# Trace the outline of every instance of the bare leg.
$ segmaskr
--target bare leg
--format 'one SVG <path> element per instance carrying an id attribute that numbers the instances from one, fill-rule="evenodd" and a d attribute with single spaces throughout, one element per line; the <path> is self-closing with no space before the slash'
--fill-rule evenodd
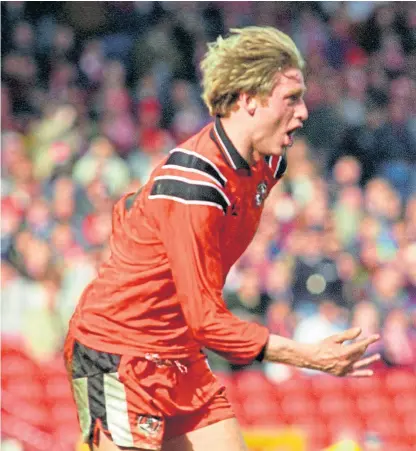
<path id="1" fill-rule="evenodd" d="M 99 445 L 98 447 L 94 445 L 93 446 L 92 450 L 95 451 L 120 451 L 120 448 L 111 441 L 105 434 L 100 431 L 99 432 Z M 123 451 L 149 451 L 143 449 L 137 448 L 123 448 Z"/>
<path id="2" fill-rule="evenodd" d="M 175 438 L 169 440 L 163 443 L 162 451 L 209 451 L 213 450 L 218 451 L 247 451 L 238 422 L 235 418 L 230 418 L 196 430 Z"/>

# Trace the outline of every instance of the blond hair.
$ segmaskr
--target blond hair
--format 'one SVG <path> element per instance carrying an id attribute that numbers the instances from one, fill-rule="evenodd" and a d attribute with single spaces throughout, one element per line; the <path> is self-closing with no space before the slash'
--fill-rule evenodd
<path id="1" fill-rule="evenodd" d="M 215 42 L 208 44 L 208 50 L 201 62 L 203 93 L 202 97 L 208 108 L 211 115 L 227 116 L 241 92 L 266 98 L 273 90 L 277 81 L 276 74 L 290 68 L 304 69 L 304 61 L 298 49 L 290 37 L 284 33 L 272 27 L 263 27 L 251 26 L 239 29 L 231 29 L 231 35 L 226 38 L 219 37 Z"/>

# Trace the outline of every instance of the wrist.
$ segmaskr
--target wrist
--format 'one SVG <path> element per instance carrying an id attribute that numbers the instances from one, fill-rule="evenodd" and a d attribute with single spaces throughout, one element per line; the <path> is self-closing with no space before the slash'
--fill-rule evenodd
<path id="1" fill-rule="evenodd" d="M 318 348 L 316 344 L 312 344 L 300 343 L 293 340 L 282 337 L 273 334 L 269 336 L 269 340 L 266 346 L 264 360 L 276 363 L 281 363 L 303 368 L 318 369 L 316 363 L 316 356 L 318 352 Z"/>

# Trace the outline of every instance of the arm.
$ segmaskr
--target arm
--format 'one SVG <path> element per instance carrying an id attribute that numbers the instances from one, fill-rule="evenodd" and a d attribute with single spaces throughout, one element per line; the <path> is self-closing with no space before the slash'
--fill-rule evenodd
<path id="1" fill-rule="evenodd" d="M 379 339 L 379 335 L 373 335 L 369 337 L 350 344 L 344 344 L 345 341 L 352 340 L 358 337 L 362 331 L 358 328 L 353 328 L 328 338 L 317 344 L 304 344 L 282 337 L 275 335 L 270 336 L 265 352 L 265 360 L 282 363 L 298 367 L 319 370 L 333 375 L 340 376 L 348 375 L 353 376 L 371 376 L 373 371 L 362 368 L 378 360 L 380 355 L 376 354 L 366 358 L 362 358 L 368 347 L 370 345 Z"/>
<path id="2" fill-rule="evenodd" d="M 154 215 L 157 220 L 162 240 L 166 250 L 176 287 L 177 295 L 186 321 L 195 339 L 203 346 L 209 348 L 235 363 L 243 364 L 252 362 L 262 351 L 269 337 L 269 333 L 266 327 L 239 319 L 228 310 L 222 296 L 224 277 L 220 245 L 220 233 L 224 220 L 224 212 L 215 206 L 199 204 L 190 204 L 164 198 L 154 199 L 150 198 L 154 209 Z"/>
<path id="3" fill-rule="evenodd" d="M 224 278 L 221 256 L 220 241 L 220 232 L 223 226 L 224 215 L 219 199 L 217 206 L 203 204 L 203 191 L 194 191 L 182 186 L 180 190 L 172 184 L 161 185 L 153 191 L 153 210 L 167 254 L 176 287 L 177 294 L 186 322 L 194 337 L 200 344 L 215 351 L 234 363 L 249 363 L 257 357 L 273 362 L 278 362 L 294 366 L 319 370 L 335 375 L 370 376 L 371 370 L 359 370 L 363 367 L 379 359 L 378 355 L 361 359 L 368 346 L 379 339 L 378 335 L 344 346 L 342 342 L 357 338 L 361 331 L 355 328 L 329 338 L 316 345 L 306 345 L 275 335 L 271 335 L 265 327 L 241 320 L 229 312 L 222 297 Z M 210 200 L 214 199 L 211 191 Z"/>

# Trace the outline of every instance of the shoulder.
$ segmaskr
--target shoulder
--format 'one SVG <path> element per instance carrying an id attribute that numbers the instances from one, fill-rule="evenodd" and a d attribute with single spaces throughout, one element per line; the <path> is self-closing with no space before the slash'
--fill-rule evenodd
<path id="1" fill-rule="evenodd" d="M 162 199 L 188 205 L 197 205 L 216 208 L 226 213 L 228 208 L 231 203 L 228 197 L 226 188 L 228 180 L 225 174 L 226 170 L 224 163 L 218 154 L 218 150 L 210 136 L 212 124 L 209 124 L 198 133 L 185 142 L 170 151 L 168 156 L 155 172 L 151 182 L 151 187 L 149 195 L 150 200 Z"/>
<path id="2" fill-rule="evenodd" d="M 221 166 L 216 160 L 215 155 L 208 152 L 200 152 L 198 148 L 195 149 L 182 147 L 177 147 L 171 151 L 162 169 L 169 169 L 181 172 L 183 176 L 193 174 L 194 178 L 202 177 L 202 179 L 213 183 L 223 188 L 227 185 L 227 179 Z"/>
<path id="3" fill-rule="evenodd" d="M 157 176 L 153 180 L 151 189 L 148 198 L 151 200 L 162 199 L 170 201 L 177 202 L 188 205 L 204 205 L 208 207 L 215 207 L 226 213 L 231 203 L 228 197 L 222 188 L 218 184 L 203 180 L 202 178 L 178 175 L 177 173 L 167 172 Z"/>
<path id="4" fill-rule="evenodd" d="M 227 178 L 224 175 L 221 169 L 213 160 L 210 155 L 199 153 L 197 149 L 193 149 L 188 147 L 177 147 L 170 152 L 168 157 L 155 173 L 152 179 L 148 199 L 152 201 L 155 200 L 162 200 L 184 204 L 190 206 L 196 205 L 216 208 L 226 213 L 228 208 L 231 203 L 226 193 Z"/>

